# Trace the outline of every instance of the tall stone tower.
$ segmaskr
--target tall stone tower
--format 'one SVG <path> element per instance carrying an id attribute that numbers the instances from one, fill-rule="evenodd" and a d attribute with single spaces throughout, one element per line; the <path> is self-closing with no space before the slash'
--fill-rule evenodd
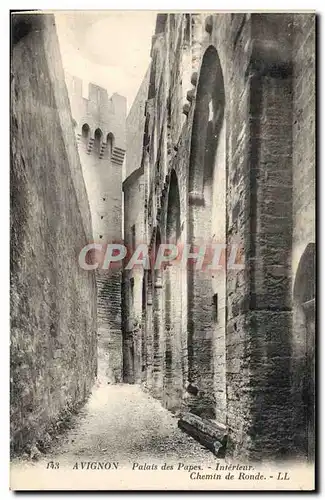
<path id="1" fill-rule="evenodd" d="M 83 97 L 82 80 L 70 75 L 66 75 L 79 152 L 88 195 L 92 219 L 94 243 L 104 244 L 122 241 L 122 170 L 126 146 L 126 98 L 116 93 L 109 98 L 106 90 L 92 83 L 88 87 L 88 98 Z M 98 301 L 97 305 L 98 323 L 98 375 L 100 379 L 109 382 L 120 382 L 122 375 L 122 344 L 121 321 L 121 269 L 114 268 L 109 270 L 97 269 L 97 287 Z"/>

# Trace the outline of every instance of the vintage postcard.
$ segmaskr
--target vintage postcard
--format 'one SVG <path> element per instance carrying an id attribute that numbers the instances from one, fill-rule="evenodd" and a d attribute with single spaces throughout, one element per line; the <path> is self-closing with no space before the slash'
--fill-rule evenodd
<path id="1" fill-rule="evenodd" d="M 11 444 L 10 489 L 22 490 L 315 490 L 315 35 L 315 12 L 182 12 L 72 10 L 11 12 L 11 172 L 10 176 L 11 270 Z"/>

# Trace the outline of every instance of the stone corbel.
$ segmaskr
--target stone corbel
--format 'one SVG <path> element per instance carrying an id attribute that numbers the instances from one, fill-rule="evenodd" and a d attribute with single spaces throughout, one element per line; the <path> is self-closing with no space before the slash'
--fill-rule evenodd
<path id="1" fill-rule="evenodd" d="M 198 72 L 196 71 L 194 71 L 191 76 L 191 84 L 195 87 L 197 86 L 198 78 Z"/>
<path id="2" fill-rule="evenodd" d="M 192 89 L 187 92 L 187 100 L 191 103 L 195 98 L 195 88 Z"/>
<path id="3" fill-rule="evenodd" d="M 185 103 L 183 106 L 183 114 L 185 114 L 187 116 L 189 113 L 190 109 L 190 105 L 189 103 Z"/>

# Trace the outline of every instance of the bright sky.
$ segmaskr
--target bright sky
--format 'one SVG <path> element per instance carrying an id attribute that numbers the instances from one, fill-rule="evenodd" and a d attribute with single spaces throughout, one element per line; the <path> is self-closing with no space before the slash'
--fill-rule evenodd
<path id="1" fill-rule="evenodd" d="M 92 82 L 107 89 L 109 95 L 116 92 L 126 97 L 129 110 L 140 86 L 150 61 L 151 38 L 154 33 L 156 16 L 157 12 L 147 11 L 85 11 L 57 11 L 55 15 L 64 69 L 72 75 L 82 78 L 86 84 Z"/>

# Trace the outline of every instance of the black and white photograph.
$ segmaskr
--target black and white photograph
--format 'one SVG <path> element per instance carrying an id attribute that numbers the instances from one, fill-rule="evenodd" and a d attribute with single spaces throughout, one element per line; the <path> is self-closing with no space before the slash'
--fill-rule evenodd
<path id="1" fill-rule="evenodd" d="M 315 414 L 316 222 L 316 15 L 314 11 L 88 10 L 10 11 L 10 489 L 14 491 L 192 491 L 261 490 L 314 491 L 316 446 Z"/>

